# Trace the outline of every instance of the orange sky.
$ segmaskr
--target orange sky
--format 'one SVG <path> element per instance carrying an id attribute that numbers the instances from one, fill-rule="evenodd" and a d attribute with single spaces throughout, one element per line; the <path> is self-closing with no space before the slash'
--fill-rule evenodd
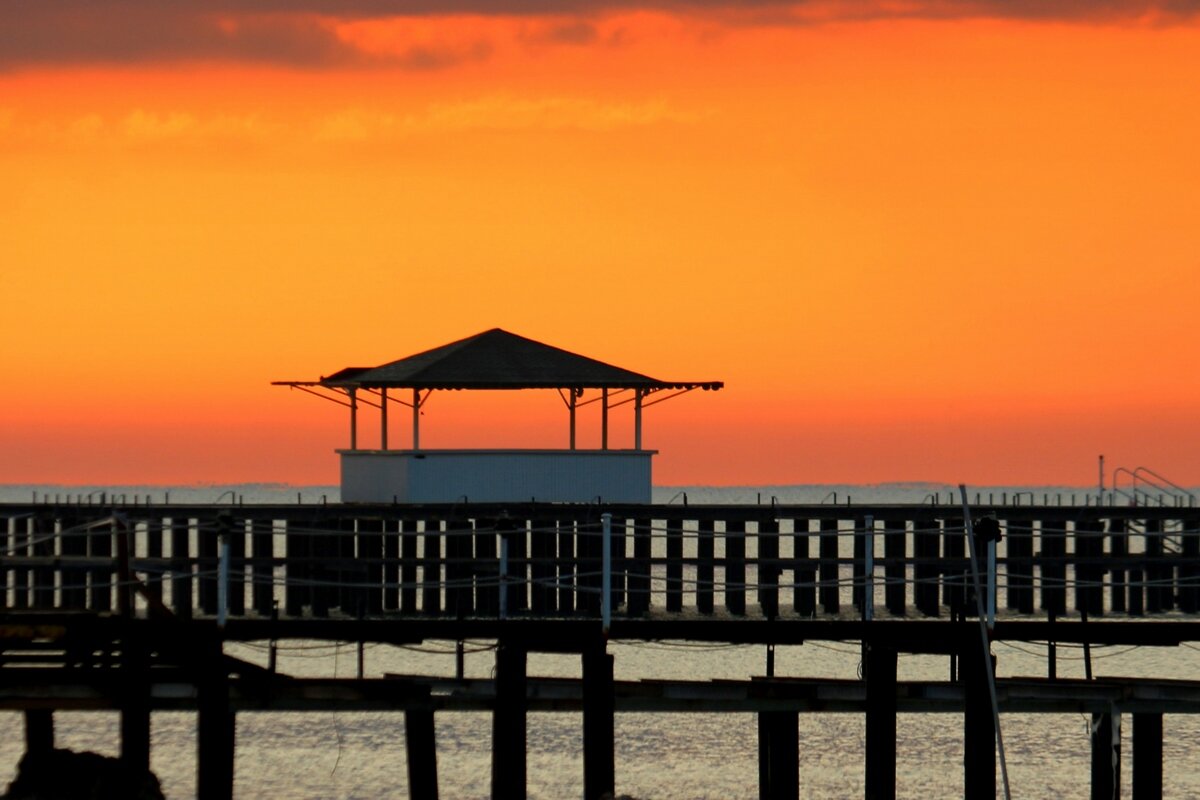
<path id="1" fill-rule="evenodd" d="M 646 445 L 659 449 L 657 484 L 914 481 L 1092 484 L 1099 452 L 1113 465 L 1148 465 L 1178 481 L 1200 485 L 1197 267 L 1200 220 L 1200 20 L 1166 13 L 1151 3 L 1108 4 L 1100 17 L 1085 3 L 659 3 L 453 2 L 440 14 L 417 0 L 298 0 L 285 15 L 272 0 L 160 5 L 142 0 L 21 4 L 0 0 L 8 23 L 0 35 L 0 336 L 0 482 L 335 482 L 347 425 L 340 409 L 267 384 L 383 362 L 497 326 L 661 378 L 726 380 L 726 391 L 685 397 L 647 411 Z M 434 396 L 426 410 L 425 446 L 566 444 L 566 415 L 557 396 L 527 392 L 517 397 Z M 628 447 L 628 419 L 619 419 L 615 444 Z M 597 436 L 588 416 L 582 443 Z"/>

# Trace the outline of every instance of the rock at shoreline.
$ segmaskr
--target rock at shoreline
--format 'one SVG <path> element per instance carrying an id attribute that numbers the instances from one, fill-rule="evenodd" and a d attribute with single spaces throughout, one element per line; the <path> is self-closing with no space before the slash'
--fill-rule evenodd
<path id="1" fill-rule="evenodd" d="M 40 753 L 26 753 L 19 764 L 17 776 L 1 800 L 165 800 L 158 779 L 151 771 L 132 768 L 120 760 L 90 752 L 77 752 L 67 749 L 54 749 Z"/>

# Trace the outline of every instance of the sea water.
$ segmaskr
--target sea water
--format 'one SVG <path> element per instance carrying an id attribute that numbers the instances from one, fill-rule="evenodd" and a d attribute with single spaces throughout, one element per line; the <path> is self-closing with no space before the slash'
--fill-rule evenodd
<path id="1" fill-rule="evenodd" d="M 403 718 L 401 713 L 244 713 L 238 714 L 235 792 L 238 798 L 393 798 L 407 795 Z M 616 791 L 647 800 L 758 797 L 757 732 L 753 714 L 618 713 L 615 720 Z M 1089 797 L 1090 720 L 1082 714 L 1008 714 L 1001 718 L 1010 779 L 1015 797 Z M 962 796 L 962 714 L 899 714 L 897 726 L 897 795 L 923 799 Z M 620 643 L 610 644 L 617 679 L 744 679 L 765 674 L 765 647 L 674 642 Z M 802 797 L 834 798 L 863 795 L 865 720 L 858 714 L 800 714 L 800 784 Z M 656 487 L 654 502 L 723 503 L 836 503 L 953 502 L 955 487 L 928 484 L 868 486 Z M 183 503 L 240 501 L 245 503 L 336 502 L 337 488 L 248 484 L 233 486 L 0 486 L 0 501 L 21 502 L 48 497 L 117 495 Z M 528 785 L 531 798 L 573 798 L 582 796 L 582 722 L 579 713 L 530 713 L 528 720 Z M 436 715 L 440 796 L 453 799 L 489 797 L 491 720 L 487 713 L 447 712 Z M 170 799 L 195 795 L 196 734 L 194 713 L 155 712 L 152 716 L 152 765 Z M 1188 646 L 1175 648 L 1095 647 L 1092 652 L 1094 675 L 1200 679 L 1200 651 Z M 1164 717 L 1164 797 L 1200 797 L 1200 718 L 1169 714 Z M 858 643 L 817 642 L 776 649 L 775 672 L 777 676 L 855 678 L 861 665 Z M 429 642 L 409 648 L 367 644 L 364 655 L 367 677 L 399 672 L 453 676 L 455 661 L 453 642 Z M 290 642 L 279 651 L 278 669 L 299 676 L 349 676 L 357 672 L 357 646 L 350 643 Z M 118 714 L 111 712 L 56 713 L 56 745 L 112 755 L 119 753 Z M 999 676 L 1045 676 L 1048 656 L 1045 645 L 996 643 Z M 0 712 L 0 787 L 12 779 L 23 748 L 21 716 Z M 900 680 L 945 680 L 950 670 L 945 656 L 901 656 L 897 667 Z M 1081 505 L 1088 490 L 1068 487 L 970 487 L 998 503 L 1003 493 L 1067 501 L 1072 493 Z M 529 675 L 579 676 L 578 656 L 530 654 Z M 490 642 L 467 642 L 464 673 L 469 677 L 490 677 L 495 655 Z M 1058 675 L 1084 677 L 1082 652 L 1059 645 Z M 1122 729 L 1122 795 L 1129 796 L 1131 776 L 1131 721 L 1126 715 Z M 264 644 L 229 644 L 229 653 L 265 665 Z"/>

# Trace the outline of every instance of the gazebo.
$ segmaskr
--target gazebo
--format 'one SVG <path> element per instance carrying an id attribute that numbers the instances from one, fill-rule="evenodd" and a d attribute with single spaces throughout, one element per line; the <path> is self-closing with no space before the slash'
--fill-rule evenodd
<path id="1" fill-rule="evenodd" d="M 658 451 L 642 449 L 642 409 L 692 390 L 720 390 L 721 381 L 662 381 L 495 328 L 482 333 L 376 367 L 348 367 L 314 381 L 273 381 L 331 400 L 350 409 L 350 448 L 338 450 L 341 461 L 341 498 L 343 502 L 433 503 L 532 500 L 551 502 L 651 502 L 651 458 Z M 569 414 L 569 445 L 567 449 L 426 449 L 421 446 L 420 415 L 433 392 L 452 390 L 516 390 L 520 389 L 554 390 L 560 395 Z M 576 413 L 580 407 L 599 402 L 601 413 L 600 449 L 576 448 Z M 608 432 L 610 410 L 629 404 L 633 406 L 633 449 L 610 448 Z M 389 407 L 395 403 L 411 410 L 411 446 L 408 450 L 389 447 Z M 380 438 L 378 450 L 359 447 L 358 414 L 363 405 L 379 410 Z M 585 392 L 597 393 L 585 401 Z"/>

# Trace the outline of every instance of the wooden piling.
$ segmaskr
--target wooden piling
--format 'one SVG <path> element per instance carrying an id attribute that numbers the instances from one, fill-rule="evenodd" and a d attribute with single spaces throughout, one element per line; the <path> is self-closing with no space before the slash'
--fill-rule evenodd
<path id="1" fill-rule="evenodd" d="M 421 536 L 422 549 L 421 560 L 421 611 L 425 614 L 436 614 L 441 612 L 442 562 L 442 538 L 440 521 L 426 518 L 423 522 L 423 528 Z M 510 559 L 509 571 L 513 573 L 513 565 L 516 536 L 511 534 Z M 510 598 L 509 610 L 517 610 Z M 522 544 L 522 559 L 524 554 L 523 546 L 524 536 L 519 537 Z"/>
<path id="2" fill-rule="evenodd" d="M 557 592 L 554 586 L 555 576 L 555 556 L 558 532 L 555 520 L 547 518 L 533 519 L 530 534 L 530 563 L 531 585 L 530 610 L 536 613 L 554 613 L 557 609 Z M 589 562 L 591 553 L 599 554 L 598 540 L 593 531 L 589 531 L 586 540 Z M 589 574 L 588 578 L 598 588 L 600 582 Z M 585 567 L 584 572 L 593 573 L 592 569 Z M 597 577 L 599 570 L 595 569 Z"/>
<path id="3" fill-rule="evenodd" d="M 62 584 L 61 605 L 66 610 L 85 610 L 87 603 L 87 570 L 76 566 L 64 566 L 62 573 Z M 65 556 L 79 557 L 87 555 L 87 537 L 81 528 L 79 519 L 71 515 L 65 514 L 59 517 L 59 527 L 61 540 L 60 551 Z M 7 594 L 2 591 L 4 587 L 0 587 L 0 594 Z"/>
<path id="4" fill-rule="evenodd" d="M 174 614 L 181 619 L 191 619 L 193 610 L 193 564 L 190 554 L 190 518 L 172 517 L 170 523 L 171 559 L 171 606 Z M 293 573 L 294 569 L 289 569 L 289 578 Z M 293 613 L 289 605 L 289 614 Z M 299 610 L 294 613 L 299 616 Z"/>
<path id="5" fill-rule="evenodd" d="M 477 610 L 481 616 L 497 616 L 499 612 L 499 590 L 498 579 L 499 575 L 498 546 L 495 519 L 476 519 L 474 536 Z M 401 567 L 401 577 L 405 573 Z"/>
<path id="6" fill-rule="evenodd" d="M 798 713 L 773 711 L 758 713 L 759 757 L 759 800 L 799 800 L 799 760 Z"/>
<path id="7" fill-rule="evenodd" d="M 142 643 L 126 638 L 122 643 L 120 674 L 121 696 L 120 725 L 120 759 L 135 770 L 149 770 L 151 749 L 151 722 L 148 654 Z"/>
<path id="8" fill-rule="evenodd" d="M 601 533 L 599 525 L 589 526 L 578 525 L 572 521 L 559 522 L 557 538 L 557 553 L 554 572 L 557 576 L 557 607 L 560 612 L 568 614 L 577 609 L 577 578 L 575 566 L 578 551 L 577 544 L 580 538 L 587 535 L 594 529 L 597 533 Z M 619 605 L 614 594 L 613 605 Z"/>
<path id="9" fill-rule="evenodd" d="M 651 520 L 643 518 L 633 520 L 633 557 L 630 563 L 628 579 L 628 609 L 631 616 L 640 616 L 645 614 L 650 608 L 652 539 Z"/>
<path id="10" fill-rule="evenodd" d="M 758 598 L 763 615 L 768 619 L 775 619 L 779 612 L 779 587 L 780 565 L 779 522 L 773 518 L 766 518 L 758 521 Z M 678 562 L 682 568 L 682 553 L 680 548 Z"/>
<path id="11" fill-rule="evenodd" d="M 364 562 L 365 584 L 362 599 L 362 613 L 369 616 L 380 614 L 384 610 L 385 534 L 388 526 L 386 522 L 378 519 L 363 519 L 358 522 L 357 539 L 357 555 L 359 560 Z"/>
<path id="12" fill-rule="evenodd" d="M 1091 800 L 1111 800 L 1119 796 L 1120 778 L 1120 713 L 1092 713 L 1091 734 Z"/>
<path id="13" fill-rule="evenodd" d="M 1126 519 L 1114 518 L 1109 521 L 1109 553 L 1116 566 L 1109 570 L 1111 578 L 1110 605 L 1113 613 L 1124 613 L 1127 608 L 1127 574 L 1124 560 L 1128 554 L 1128 544 L 1127 523 Z"/>
<path id="14" fill-rule="evenodd" d="M 1144 521 L 1146 566 L 1145 570 L 1146 586 L 1146 601 L 1145 608 L 1148 613 L 1159 613 L 1173 609 L 1174 604 L 1172 595 L 1173 589 L 1172 573 L 1174 568 L 1165 562 L 1163 523 L 1158 519 L 1148 519 Z"/>
<path id="15" fill-rule="evenodd" d="M 895 616 L 903 616 L 906 612 L 906 580 L 907 522 L 902 519 L 885 520 L 884 529 L 885 582 L 885 601 L 888 611 Z"/>
<path id="16" fill-rule="evenodd" d="M 996 740 L 992 706 L 984 656 L 977 642 L 968 642 L 959 654 L 960 672 L 964 690 L 964 800 L 994 800 L 996 793 Z"/>
<path id="17" fill-rule="evenodd" d="M 225 530 L 214 530 L 200 523 L 198 527 L 198 601 L 201 612 L 208 615 L 216 615 L 218 610 L 219 535 Z M 218 522 L 218 528 L 222 527 L 224 523 Z M 219 515 L 218 520 L 223 519 Z"/>
<path id="18" fill-rule="evenodd" d="M 461 617 L 473 614 L 474 604 L 472 579 L 473 545 L 470 521 L 458 516 L 447 521 L 445 534 L 446 563 L 445 568 L 446 590 L 446 612 L 456 617 Z M 535 558 L 539 555 L 535 549 Z M 535 604 L 534 611 L 539 610 Z M 538 540 L 535 536 L 535 547 Z"/>
<path id="19" fill-rule="evenodd" d="M 793 524 L 793 603 L 796 613 L 804 617 L 812 617 L 816 611 L 816 572 L 813 561 L 809 558 L 810 548 L 810 521 L 806 519 L 794 519 Z"/>
<path id="20" fill-rule="evenodd" d="M 867 518 L 860 516 L 854 519 L 853 524 L 854 531 L 851 540 L 852 545 L 851 588 L 851 594 L 852 604 L 861 615 L 864 611 L 866 564 L 866 538 L 864 534 Z"/>
<path id="21" fill-rule="evenodd" d="M 725 543 L 725 566 L 724 575 L 726 608 L 732 615 L 741 616 L 745 614 L 746 608 L 746 526 L 743 520 L 726 520 Z"/>
<path id="22" fill-rule="evenodd" d="M 158 517 L 147 520 L 145 529 L 146 541 L 146 555 L 148 559 L 162 559 L 164 544 L 168 529 L 162 517 Z M 165 577 L 165 571 L 156 568 L 148 574 L 145 584 L 147 592 L 157 600 L 161 602 L 163 595 L 163 581 Z M 65 546 L 66 542 L 65 537 L 61 545 Z"/>
<path id="23" fill-rule="evenodd" d="M 25 735 L 25 748 L 27 754 L 46 754 L 54 748 L 55 735 L 53 711 L 49 709 L 26 709 L 24 713 Z"/>
<path id="24" fill-rule="evenodd" d="M 200 800 L 232 800 L 233 793 L 236 727 L 235 715 L 229 706 L 228 681 L 224 667 L 219 663 L 219 659 L 214 659 L 199 682 L 197 696 L 198 722 L 197 795 Z"/>
<path id="25" fill-rule="evenodd" d="M 1075 523 L 1075 554 L 1077 559 L 1075 567 L 1075 605 L 1077 610 L 1091 616 L 1103 616 L 1103 584 L 1104 568 L 1098 563 L 1084 563 L 1088 560 L 1098 562 L 1103 558 L 1104 528 L 1104 520 L 1082 520 Z"/>
<path id="26" fill-rule="evenodd" d="M 584 800 L 601 800 L 605 795 L 613 796 L 615 788 L 615 749 L 613 656 L 607 653 L 602 641 L 587 648 L 582 655 Z"/>
<path id="27" fill-rule="evenodd" d="M 1197 613 L 1200 609 L 1200 568 L 1195 564 L 1187 564 L 1178 566 L 1178 595 L 1180 611 L 1190 614 Z M 1188 523 L 1184 520 L 1181 524 L 1180 538 L 1181 542 L 1181 553 L 1184 559 L 1200 560 L 1200 530 L 1193 528 L 1188 530 Z"/>
<path id="28" fill-rule="evenodd" d="M 230 543 L 229 556 L 228 591 L 227 599 L 228 605 L 228 614 L 235 616 L 245 616 L 245 582 L 247 574 L 246 565 L 246 538 L 249 521 L 244 519 L 236 519 L 233 524 L 228 535 Z"/>
<path id="29" fill-rule="evenodd" d="M 666 609 L 670 612 L 678 612 L 683 610 L 683 542 L 682 519 L 675 518 L 666 520 Z"/>
<path id="30" fill-rule="evenodd" d="M 699 613 L 710 614 L 714 612 L 715 546 L 714 522 L 710 519 L 702 519 L 697 522 L 697 537 L 696 606 Z"/>
<path id="31" fill-rule="evenodd" d="M 1162 797 L 1163 714 L 1159 713 L 1134 713 L 1132 737 L 1133 753 L 1132 800 L 1157 800 Z"/>
<path id="32" fill-rule="evenodd" d="M 251 563 L 253 587 L 252 592 L 252 603 L 255 611 L 259 616 L 270 617 L 274 609 L 274 539 L 273 534 L 274 522 L 270 520 L 253 520 L 251 532 Z"/>
<path id="33" fill-rule="evenodd" d="M 1034 614 L 1035 604 L 1033 577 L 1034 564 L 1033 559 L 1033 521 L 1022 517 L 1012 517 L 1006 520 L 1006 532 L 1005 539 L 1006 557 L 1007 605 L 1009 609 L 1025 614 Z"/>
<path id="34" fill-rule="evenodd" d="M 25 557 L 31 555 L 29 546 L 31 518 L 26 516 L 12 519 L 12 545 L 8 551 L 15 557 Z M 30 582 L 31 570 L 20 568 L 13 570 L 13 596 L 12 609 L 23 610 L 29 608 L 30 602 Z"/>
<path id="35" fill-rule="evenodd" d="M 305 606 L 311 605 L 313 594 L 312 587 L 309 581 L 313 573 L 310 565 L 312 536 L 306 531 L 300 530 L 298 525 L 289 519 L 286 523 L 284 546 L 284 553 L 287 564 L 285 575 L 285 613 L 289 616 L 301 616 Z"/>
<path id="36" fill-rule="evenodd" d="M 418 611 L 418 553 L 419 537 L 417 521 L 412 519 L 403 519 L 398 522 L 398 528 L 400 555 L 399 578 L 400 582 L 399 599 L 399 607 L 401 611 L 412 614 Z"/>
<path id="37" fill-rule="evenodd" d="M 526 795 L 526 692 L 526 652 L 522 646 L 511 642 L 501 641 L 496 651 L 495 684 L 495 702 L 493 714 L 492 800 L 523 800 Z"/>
<path id="38" fill-rule="evenodd" d="M 53 517 L 41 513 L 34 516 L 31 521 L 32 549 L 33 556 L 48 558 L 55 556 L 56 539 L 54 535 L 55 521 Z M 55 569 L 51 566 L 39 566 L 32 571 L 33 590 L 32 595 L 32 603 L 34 608 L 46 610 L 53 609 L 55 604 Z"/>
<path id="39" fill-rule="evenodd" d="M 1066 568 L 1063 560 L 1066 555 L 1066 530 L 1063 522 L 1042 520 L 1040 533 L 1041 555 L 1040 573 L 1042 579 L 1041 606 L 1044 611 L 1063 616 L 1066 612 L 1066 593 L 1065 582 Z"/>
<path id="40" fill-rule="evenodd" d="M 951 566 L 943 569 L 943 603 L 949 607 L 952 618 L 961 618 L 965 610 L 966 598 L 967 572 L 963 566 Z M 946 561 L 958 561 L 965 564 L 966 550 L 964 527 L 965 523 L 962 518 L 949 518 L 944 521 L 943 536 L 943 556 Z"/>
<path id="41" fill-rule="evenodd" d="M 819 537 L 819 601 L 825 613 L 838 614 L 840 607 L 840 596 L 838 550 L 838 521 L 834 519 L 821 519 Z"/>
<path id="42" fill-rule="evenodd" d="M 896 795 L 896 759 L 897 653 L 895 649 L 871 643 L 867 648 L 865 670 L 867 704 L 865 745 L 866 753 L 865 795 L 868 800 L 893 800 Z"/>
<path id="43" fill-rule="evenodd" d="M 410 800 L 438 800 L 435 722 L 433 708 L 410 708 L 405 711 L 405 738 Z"/>
<path id="44" fill-rule="evenodd" d="M 917 561 L 913 568 L 915 584 L 913 589 L 915 606 L 919 613 L 928 617 L 938 617 L 940 612 L 937 581 L 938 571 L 937 561 L 940 557 L 941 534 L 940 523 L 936 520 L 914 523 L 913 540 L 914 555 Z"/>

